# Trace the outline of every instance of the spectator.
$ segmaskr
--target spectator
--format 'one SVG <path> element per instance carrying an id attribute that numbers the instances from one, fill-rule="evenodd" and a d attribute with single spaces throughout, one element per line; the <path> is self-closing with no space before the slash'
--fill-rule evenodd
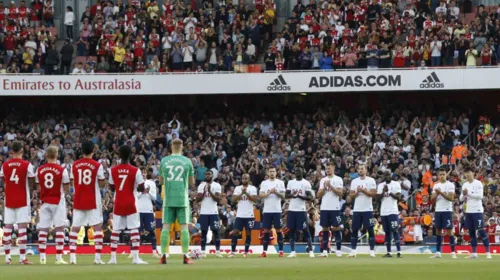
<path id="1" fill-rule="evenodd" d="M 84 74 L 85 72 L 85 68 L 84 70 L 83 65 L 81 62 L 77 62 L 79 63 L 76 63 L 75 67 L 72 72 L 72 74 Z"/>
<path id="2" fill-rule="evenodd" d="M 75 16 L 73 12 L 73 8 L 71 6 L 67 6 L 64 20 L 64 23 L 66 30 L 67 39 L 69 39 L 71 43 L 72 43 L 74 39 L 73 32 L 73 25 L 75 20 Z"/>
<path id="3" fill-rule="evenodd" d="M 40 63 L 36 63 L 35 66 L 35 67 L 32 72 L 32 73 L 40 75 L 45 75 L 45 70 L 42 68 L 41 67 Z"/>
<path id="4" fill-rule="evenodd" d="M 478 53 L 476 49 L 474 49 L 474 44 L 471 44 L 469 49 L 465 51 L 466 62 L 466 66 L 469 67 L 475 67 L 477 64 L 476 57 L 477 59 Z"/>
<path id="5" fill-rule="evenodd" d="M 105 57 L 101 57 L 100 59 L 101 59 L 97 66 L 97 72 L 101 72 L 104 73 L 109 72 L 110 68 L 110 66 L 108 62 L 107 62 Z"/>
<path id="6" fill-rule="evenodd" d="M 432 67 L 436 67 L 441 65 L 441 58 L 442 42 L 438 40 L 438 36 L 434 36 L 433 40 L 430 44 L 431 54 L 431 65 Z"/>
<path id="7" fill-rule="evenodd" d="M 71 43 L 70 44 L 70 39 L 66 39 L 65 43 L 60 52 L 61 56 L 61 74 L 69 74 L 71 65 L 73 59 L 74 49 Z"/>
<path id="8" fill-rule="evenodd" d="M 59 55 L 55 48 L 55 46 L 49 46 L 49 47 L 46 54 L 45 63 L 46 68 L 45 68 L 47 75 L 51 75 L 56 71 L 60 61 Z"/>

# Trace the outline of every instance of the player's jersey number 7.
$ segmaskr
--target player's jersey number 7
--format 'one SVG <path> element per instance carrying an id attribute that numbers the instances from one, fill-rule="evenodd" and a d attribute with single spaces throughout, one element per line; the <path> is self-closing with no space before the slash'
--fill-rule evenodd
<path id="1" fill-rule="evenodd" d="M 184 167 L 179 165 L 177 166 L 170 165 L 166 165 L 167 173 L 168 171 L 167 181 L 176 181 L 180 182 L 183 181 L 184 169 Z"/>

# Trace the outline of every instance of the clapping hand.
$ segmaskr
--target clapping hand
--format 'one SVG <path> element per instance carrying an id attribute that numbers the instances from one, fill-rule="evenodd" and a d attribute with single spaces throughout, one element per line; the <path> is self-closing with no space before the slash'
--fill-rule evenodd
<path id="1" fill-rule="evenodd" d="M 462 193 L 463 191 L 463 195 L 467 196 L 468 194 L 468 189 L 463 189 Z"/>

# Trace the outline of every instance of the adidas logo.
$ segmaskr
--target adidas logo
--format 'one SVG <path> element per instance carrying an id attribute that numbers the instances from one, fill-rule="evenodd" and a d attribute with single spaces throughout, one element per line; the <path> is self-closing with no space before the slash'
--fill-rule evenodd
<path id="1" fill-rule="evenodd" d="M 420 85 L 420 88 L 444 88 L 444 83 L 441 83 L 440 79 L 438 77 L 435 72 L 433 72 L 425 79 L 424 79 Z"/>
<path id="2" fill-rule="evenodd" d="M 271 82 L 267 88 L 268 91 L 290 91 L 291 89 L 291 87 L 287 85 L 287 83 L 282 75 L 280 75 L 272 82 Z"/>

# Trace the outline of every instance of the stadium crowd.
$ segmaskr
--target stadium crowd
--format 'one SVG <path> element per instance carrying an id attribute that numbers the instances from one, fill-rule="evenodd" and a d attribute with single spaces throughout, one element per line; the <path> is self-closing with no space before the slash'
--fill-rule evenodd
<path id="1" fill-rule="evenodd" d="M 315 192 L 321 178 L 325 176 L 326 162 L 335 162 L 335 173 L 343 179 L 346 192 L 342 200 L 343 226 L 343 241 L 350 241 L 352 201 L 346 196 L 351 181 L 357 177 L 356 166 L 366 164 L 370 175 L 380 182 L 383 170 L 391 170 L 394 180 L 402 182 L 404 199 L 400 202 L 401 222 L 406 242 L 433 242 L 432 224 L 425 219 L 432 219 L 432 203 L 428 200 L 439 167 L 447 167 L 458 194 L 463 179 L 461 170 L 467 165 L 475 168 L 478 177 L 485 185 L 485 219 L 494 230 L 492 234 L 494 240 L 500 214 L 500 123 L 484 116 L 479 118 L 468 113 L 451 111 L 432 116 L 407 110 L 381 111 L 370 116 L 350 115 L 338 108 L 325 106 L 312 113 L 277 113 L 269 114 L 235 113 L 213 110 L 158 116 L 142 112 L 123 114 L 100 113 L 48 115 L 36 120 L 26 121 L 19 111 L 11 111 L 0 125 L 0 162 L 4 162 L 11 153 L 10 146 L 14 140 L 25 141 L 24 157 L 37 167 L 44 162 L 44 150 L 52 143 L 60 146 L 59 163 L 70 170 L 74 160 L 81 156 L 81 144 L 84 139 L 91 139 L 95 144 L 94 158 L 103 165 L 107 176 L 111 167 L 119 163 L 117 150 L 122 145 L 130 145 L 133 151 L 134 164 L 149 169 L 153 179 L 158 180 L 160 159 L 169 154 L 169 142 L 179 137 L 186 143 L 184 154 L 193 161 L 197 185 L 205 179 L 205 170 L 212 170 L 215 180 L 223 187 L 223 199 L 219 206 L 221 220 L 220 233 L 222 238 L 228 238 L 236 216 L 231 200 L 235 186 L 240 184 L 242 174 L 249 173 L 253 185 L 258 186 L 266 177 L 268 167 L 277 167 L 278 177 L 286 182 L 292 179 L 294 166 L 303 166 Z M 106 186 L 102 189 L 105 243 L 110 240 L 110 214 L 113 208 L 113 192 Z M 33 221 L 28 231 L 29 243 L 37 241 L 36 227 L 39 208 L 39 192 L 31 190 L 31 201 Z M 317 242 L 319 231 L 319 202 L 317 198 L 309 207 L 310 228 Z M 457 199 L 455 205 L 457 236 L 467 235 L 461 227 L 463 208 Z M 477 146 L 468 147 L 463 140 L 470 134 L 479 139 Z M 72 219 L 72 196 L 70 192 L 66 197 L 68 208 L 68 226 Z M 192 195 L 192 218 L 198 217 L 199 204 L 195 202 L 195 191 Z M 157 182 L 158 196 L 155 207 L 161 209 L 161 186 Z M 2 217 L 4 192 L 0 187 L 0 217 Z M 194 219 L 190 230 L 196 235 L 199 226 Z M 288 209 L 285 201 L 283 209 Z"/>
<path id="2" fill-rule="evenodd" d="M 255 5 L 235 4 L 231 1 L 217 1 L 203 0 L 201 6 L 196 5 L 197 1 L 168 0 L 161 4 L 156 1 L 121 1 L 103 0 L 85 10 L 81 15 L 75 15 L 72 7 L 67 7 L 64 21 L 66 29 L 64 38 L 59 38 L 45 28 L 53 26 L 53 2 L 36 0 L 28 7 L 24 0 L 18 8 L 14 4 L 0 5 L 0 48 L 1 58 L 0 72 L 49 74 L 58 73 L 132 72 L 209 71 L 242 71 L 244 65 L 259 63 L 262 57 L 266 70 L 303 69 L 374 68 L 403 67 L 496 65 L 500 52 L 500 23 L 497 10 L 490 14 L 480 5 L 474 18 L 467 17 L 457 1 L 429 1 L 359 0 L 346 2 L 336 1 L 308 1 L 307 6 L 299 0 L 283 27 L 278 30 L 276 8 L 272 0 L 254 0 Z M 60 51 L 56 47 L 57 39 L 68 39 Z M 74 53 L 79 57 L 98 58 L 75 62 Z M 80 21 L 78 34 L 73 34 L 77 20 Z"/>

